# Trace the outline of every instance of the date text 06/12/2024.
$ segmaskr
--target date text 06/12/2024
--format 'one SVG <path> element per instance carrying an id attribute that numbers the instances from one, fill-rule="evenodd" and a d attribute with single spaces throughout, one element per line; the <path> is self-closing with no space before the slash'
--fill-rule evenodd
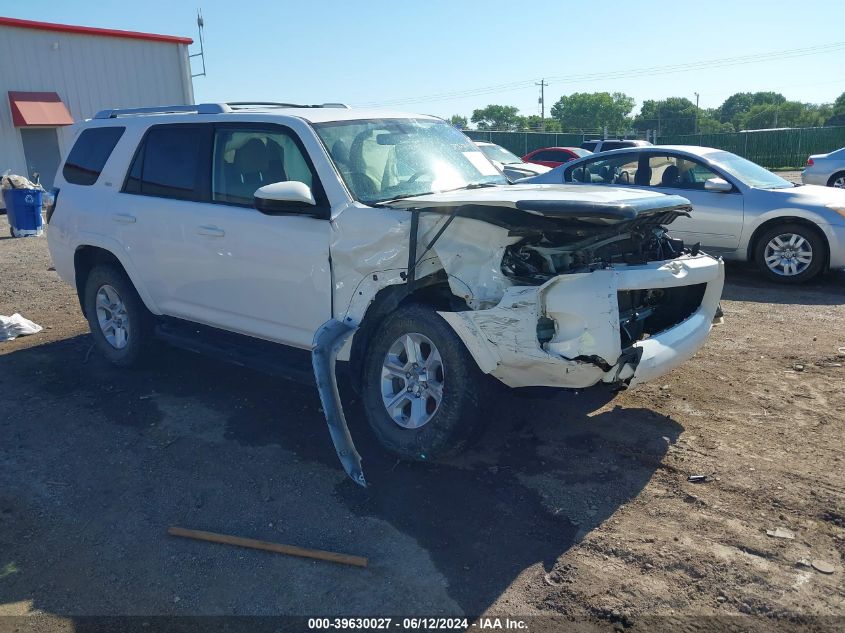
<path id="1" fill-rule="evenodd" d="M 527 631 L 528 627 L 526 621 L 520 619 L 493 617 L 482 617 L 472 622 L 467 618 L 456 618 L 406 617 L 402 618 L 376 617 L 369 618 L 363 617 L 354 618 L 309 618 L 307 627 L 311 630 L 354 630 L 358 629 L 373 630 L 447 630 L 456 631 L 477 630 L 481 631 L 504 630 L 516 630 Z"/>

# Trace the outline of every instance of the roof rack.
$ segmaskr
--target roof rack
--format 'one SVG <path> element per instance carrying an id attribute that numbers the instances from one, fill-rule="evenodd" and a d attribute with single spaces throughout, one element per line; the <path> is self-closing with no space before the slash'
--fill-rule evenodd
<path id="1" fill-rule="evenodd" d="M 150 114 L 185 113 L 210 114 L 218 114 L 231 111 L 225 104 L 205 103 L 206 104 L 186 105 L 177 105 L 118 109 L 108 109 L 97 112 L 93 119 L 106 119 L 137 115 Z"/>
<path id="2" fill-rule="evenodd" d="M 340 108 L 349 109 L 348 105 L 340 103 L 328 103 L 311 105 L 273 102 L 229 102 L 227 103 L 205 103 L 193 105 L 178 105 L 117 109 L 108 109 L 97 112 L 93 119 L 108 119 L 129 116 L 151 114 L 189 113 L 204 114 L 220 114 L 243 110 L 270 108 Z"/>

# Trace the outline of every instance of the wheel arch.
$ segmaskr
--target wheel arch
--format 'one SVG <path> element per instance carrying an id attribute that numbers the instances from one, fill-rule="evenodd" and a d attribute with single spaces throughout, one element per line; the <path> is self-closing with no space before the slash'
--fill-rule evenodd
<path id="1" fill-rule="evenodd" d="M 448 282 L 447 274 L 442 269 L 434 273 L 416 281 L 413 288 L 409 290 L 407 284 L 396 284 L 387 286 L 379 290 L 368 307 L 352 340 L 349 358 L 349 368 L 354 388 L 360 392 L 364 358 L 370 340 L 373 333 L 387 317 L 401 306 L 411 303 L 417 303 L 430 306 L 438 310 L 454 311 L 468 308 L 464 299 L 453 294 Z"/>
<path id="2" fill-rule="evenodd" d="M 789 224 L 793 224 L 804 225 L 816 232 L 821 239 L 824 245 L 824 265 L 823 270 L 828 267 L 830 254 L 830 247 L 827 236 L 817 223 L 807 218 L 798 216 L 785 215 L 775 217 L 767 220 L 757 226 L 748 242 L 746 256 L 748 262 L 753 262 L 759 239 L 761 235 L 771 228 L 778 225 Z"/>
<path id="3" fill-rule="evenodd" d="M 78 298 L 82 312 L 85 317 L 84 295 L 87 278 L 93 268 L 100 265 L 111 265 L 120 269 L 132 283 L 145 306 L 153 313 L 159 313 L 154 309 L 154 304 L 142 284 L 138 283 L 137 277 L 118 255 L 111 250 L 102 246 L 91 244 L 82 244 L 76 247 L 73 258 L 74 266 L 74 281 Z"/>
<path id="4" fill-rule="evenodd" d="M 827 182 L 827 186 L 833 186 L 834 181 L 839 177 L 845 177 L 845 170 L 839 170 L 831 175 L 828 180 Z"/>

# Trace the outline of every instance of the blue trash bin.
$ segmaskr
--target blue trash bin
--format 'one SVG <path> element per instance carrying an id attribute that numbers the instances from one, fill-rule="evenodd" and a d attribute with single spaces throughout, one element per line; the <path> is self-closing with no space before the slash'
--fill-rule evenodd
<path id="1" fill-rule="evenodd" d="M 41 212 L 43 191 L 34 189 L 8 189 L 3 191 L 4 202 L 6 207 L 11 234 L 15 237 L 37 236 L 42 234 L 43 224 Z"/>

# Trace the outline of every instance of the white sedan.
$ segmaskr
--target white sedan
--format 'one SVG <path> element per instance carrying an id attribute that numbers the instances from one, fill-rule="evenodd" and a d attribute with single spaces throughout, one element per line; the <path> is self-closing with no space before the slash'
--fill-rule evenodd
<path id="1" fill-rule="evenodd" d="M 772 280 L 788 283 L 805 282 L 828 268 L 845 268 L 845 190 L 811 185 L 796 185 L 752 162 L 726 151 L 698 146 L 654 146 L 614 150 L 572 161 L 545 174 L 524 180 L 533 183 L 587 183 L 602 185 L 643 188 L 682 196 L 693 202 L 691 217 L 679 218 L 672 224 L 671 232 L 689 244 L 697 242 L 709 253 L 722 255 L 725 259 L 755 262 L 762 272 Z"/>
<path id="2" fill-rule="evenodd" d="M 511 182 L 529 177 L 546 173 L 552 168 L 545 166 L 526 162 L 511 152 L 499 145 L 486 141 L 473 141 L 481 151 L 496 167 L 500 169 Z"/>

